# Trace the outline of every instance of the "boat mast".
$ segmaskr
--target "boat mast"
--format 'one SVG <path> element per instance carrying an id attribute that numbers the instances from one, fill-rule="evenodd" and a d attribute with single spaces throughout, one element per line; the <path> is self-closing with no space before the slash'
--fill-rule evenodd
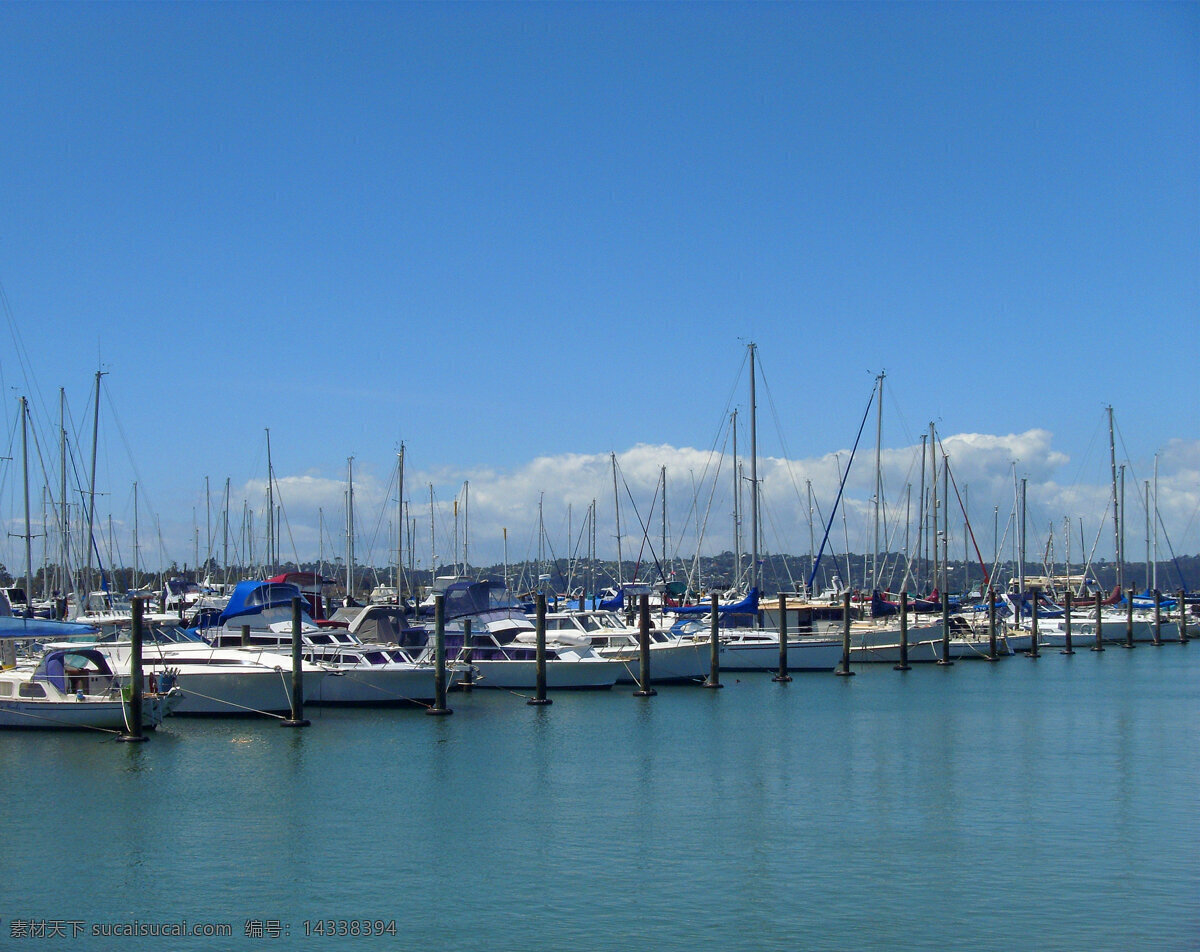
<path id="1" fill-rule="evenodd" d="M 1145 585 L 1148 592 L 1151 588 L 1151 529 L 1150 520 L 1151 516 L 1150 501 L 1150 480 L 1144 480 L 1145 529 L 1145 550 L 1146 554 L 1145 563 Z"/>
<path id="2" fill-rule="evenodd" d="M 885 373 L 881 372 L 877 378 L 877 426 L 875 459 L 876 481 L 874 507 L 874 541 L 872 553 L 872 591 L 878 589 L 879 585 L 878 556 L 880 549 L 880 511 L 882 488 L 881 447 L 883 390 Z"/>
<path id="3" fill-rule="evenodd" d="M 615 452 L 610 452 L 612 467 L 614 496 L 616 519 L 617 565 L 617 575 L 618 589 L 623 583 L 623 561 L 621 539 L 620 514 L 620 504 L 617 480 L 617 465 Z"/>
<path id="4" fill-rule="evenodd" d="M 208 579 L 208 565 L 212 555 L 211 501 L 210 494 L 210 477 L 206 474 L 205 479 L 206 515 L 206 557 L 204 565 L 205 569 L 204 578 Z"/>
<path id="5" fill-rule="evenodd" d="M 1107 405 L 1107 410 L 1110 450 L 1110 461 L 1112 484 L 1112 499 L 1114 524 L 1114 547 L 1117 564 L 1117 585 L 1124 591 L 1123 564 L 1120 525 L 1120 506 L 1118 494 L 1118 482 L 1117 467 L 1115 457 L 1115 444 L 1112 405 Z"/>
<path id="6" fill-rule="evenodd" d="M 225 487 L 225 495 L 223 517 L 223 579 L 224 583 L 228 584 L 229 566 L 229 515 L 230 493 L 230 477 L 227 477 Z"/>
<path id="7" fill-rule="evenodd" d="M 348 457 L 347 517 L 346 530 L 347 534 L 346 589 L 347 605 L 353 598 L 354 521 L 353 478 L 352 469 L 353 457 Z"/>
<path id="8" fill-rule="evenodd" d="M 397 480 L 398 484 L 397 533 L 397 551 L 395 584 L 397 596 L 397 605 L 402 604 L 403 541 L 405 522 L 403 508 L 404 458 L 405 446 L 402 442 L 398 455 L 398 473 Z"/>
<path id="9" fill-rule="evenodd" d="M 100 391 L 102 372 L 96 371 L 96 387 L 93 424 L 93 439 L 89 490 L 88 527 L 87 535 L 85 539 L 86 555 L 86 562 L 83 597 L 86 599 L 92 588 L 92 563 L 94 522 L 95 512 L 95 485 L 97 454 L 98 426 Z"/>
<path id="10" fill-rule="evenodd" d="M 740 496 L 741 482 L 741 475 L 739 465 L 737 447 L 737 412 L 736 407 L 732 413 L 732 429 L 733 477 L 734 484 L 733 505 L 735 565 L 734 578 L 734 587 L 740 582 L 742 569 Z"/>
<path id="11" fill-rule="evenodd" d="M 1026 523 L 1027 501 L 1027 477 L 1022 477 L 1020 481 L 1020 508 L 1019 541 L 1018 582 L 1019 594 L 1024 595 L 1025 587 L 1025 577 L 1024 573 L 1026 554 Z"/>
<path id="12" fill-rule="evenodd" d="M 750 371 L 750 401 L 751 419 L 750 428 L 751 450 L 751 483 L 752 487 L 751 504 L 752 530 L 752 562 L 750 576 L 750 589 L 756 589 L 759 583 L 758 571 L 759 547 L 758 549 L 759 509 L 757 467 L 755 366 L 756 345 L 752 341 L 749 345 Z"/>
<path id="13" fill-rule="evenodd" d="M 666 573 L 667 561 L 667 502 L 666 469 L 665 464 L 661 469 L 662 491 L 662 522 L 661 526 L 662 544 L 662 568 L 660 571 L 663 576 L 663 582 L 666 583 L 667 579 Z M 665 605 L 665 587 L 664 590 L 664 600 L 663 604 Z"/>
<path id="14" fill-rule="evenodd" d="M 26 602 L 25 613 L 28 618 L 33 616 L 32 608 L 34 595 L 32 584 L 32 545 L 31 518 L 28 471 L 28 444 L 27 440 L 28 410 L 27 400 L 23 395 L 20 399 L 22 421 L 22 456 L 24 489 L 25 551 L 26 570 L 25 575 L 25 592 Z"/>
<path id="15" fill-rule="evenodd" d="M 60 388 L 60 503 L 61 509 L 60 530 L 61 568 L 60 581 L 63 598 L 70 583 L 67 568 L 69 557 L 69 507 L 66 494 L 67 480 L 65 413 L 65 388 Z"/>
<path id="16" fill-rule="evenodd" d="M 918 507 L 919 511 L 917 541 L 917 567 L 914 585 L 918 594 L 923 590 L 921 585 L 926 539 L 925 529 L 926 511 L 925 467 L 926 463 L 926 434 L 921 435 L 921 470 Z"/>
<path id="17" fill-rule="evenodd" d="M 430 512 L 430 524 L 431 556 L 430 577 L 431 591 L 434 582 L 437 565 L 435 523 L 434 498 L 434 491 L 433 484 L 429 483 Z"/>
<path id="18" fill-rule="evenodd" d="M 273 482 L 273 472 L 270 442 L 270 430 L 266 428 L 267 465 L 268 473 L 267 546 L 266 567 L 268 576 L 272 573 L 275 564 L 274 515 Z"/>
<path id="19" fill-rule="evenodd" d="M 1153 509 L 1152 523 L 1153 529 L 1153 565 L 1151 590 L 1158 591 L 1157 574 L 1158 550 L 1158 507 L 1157 503 L 1158 497 L 1158 454 L 1156 453 L 1154 458 Z"/>
<path id="20" fill-rule="evenodd" d="M 469 481 L 464 481 L 463 492 L 463 555 L 462 574 L 467 576 L 469 563 Z"/>
<path id="21" fill-rule="evenodd" d="M 134 519 L 133 532 L 133 551 L 134 563 L 133 568 L 134 572 L 131 587 L 138 588 L 140 575 L 139 568 L 139 549 L 138 526 L 138 500 L 137 481 L 134 481 L 133 486 Z"/>
<path id="22" fill-rule="evenodd" d="M 931 421 L 929 436 L 931 489 L 931 498 L 930 507 L 932 519 L 931 543 L 933 552 L 931 579 L 935 587 L 939 585 L 938 518 L 938 487 L 936 457 L 936 444 L 934 423 Z"/>

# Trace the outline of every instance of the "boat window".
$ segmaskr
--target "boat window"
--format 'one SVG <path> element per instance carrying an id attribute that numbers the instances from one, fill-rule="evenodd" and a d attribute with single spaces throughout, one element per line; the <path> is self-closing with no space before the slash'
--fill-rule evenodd
<path id="1" fill-rule="evenodd" d="M 350 664 L 362 664 L 362 658 L 360 655 L 353 653 L 343 653 L 340 658 L 341 663 Z"/>
<path id="2" fill-rule="evenodd" d="M 46 698 L 46 693 L 44 687 L 40 684 L 32 682 L 24 682 L 19 685 L 19 696 L 25 698 Z"/>
<path id="3" fill-rule="evenodd" d="M 371 664 L 382 665 L 387 664 L 389 659 L 385 653 L 381 651 L 372 651 L 366 653 L 365 657 Z"/>
<path id="4" fill-rule="evenodd" d="M 328 645 L 334 643 L 334 639 L 329 635 L 325 634 L 311 635 L 308 640 L 313 644 L 320 645 Z"/>
<path id="5" fill-rule="evenodd" d="M 387 653 L 393 662 L 399 662 L 403 663 L 407 660 L 401 651 L 392 650 Z"/>
<path id="6" fill-rule="evenodd" d="M 12 697 L 12 684 L 8 682 L 2 682 L 0 685 L 0 696 L 5 697 Z"/>

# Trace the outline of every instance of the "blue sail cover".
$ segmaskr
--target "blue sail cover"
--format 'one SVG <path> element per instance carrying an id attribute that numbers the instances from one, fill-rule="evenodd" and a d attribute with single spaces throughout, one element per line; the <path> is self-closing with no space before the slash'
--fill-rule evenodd
<path id="1" fill-rule="evenodd" d="M 624 607 L 624 590 L 620 589 L 614 597 L 599 601 L 599 608 L 603 610 L 614 611 L 618 611 Z"/>
<path id="2" fill-rule="evenodd" d="M 718 606 L 717 610 L 718 614 L 757 614 L 759 603 L 759 591 L 756 586 L 740 601 Z M 665 611 L 681 615 L 705 615 L 711 612 L 711 604 L 698 604 L 693 606 L 665 607 Z"/>
<path id="3" fill-rule="evenodd" d="M 49 640 L 84 636 L 93 637 L 99 633 L 99 629 L 91 625 L 80 623 L 52 621 L 45 619 L 8 616 L 0 616 L 0 638 L 36 638 Z"/>
<path id="4" fill-rule="evenodd" d="M 250 580 L 239 582 L 235 588 L 225 608 L 219 616 L 218 622 L 221 626 L 231 619 L 243 616 L 261 614 L 265 609 L 279 607 L 290 607 L 294 597 L 302 597 L 299 587 L 293 584 Z"/>

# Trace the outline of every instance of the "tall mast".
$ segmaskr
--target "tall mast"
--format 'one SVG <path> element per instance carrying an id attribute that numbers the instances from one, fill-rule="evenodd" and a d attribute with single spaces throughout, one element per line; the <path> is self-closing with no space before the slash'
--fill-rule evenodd
<path id="1" fill-rule="evenodd" d="M 737 446 L 737 410 L 733 409 L 732 415 L 733 489 L 734 549 L 735 553 L 735 560 L 734 583 L 735 587 L 740 582 L 742 565 L 741 534 L 740 527 L 741 521 L 740 502 L 741 476 L 739 468 Z"/>
<path id="2" fill-rule="evenodd" d="M 223 557 L 222 564 L 224 577 L 223 581 L 228 584 L 229 562 L 229 555 L 228 551 L 229 543 L 229 514 L 230 492 L 230 477 L 227 477 L 225 485 L 225 494 L 223 516 Z"/>
<path id="3" fill-rule="evenodd" d="M 916 578 L 914 584 L 919 596 L 922 590 L 921 584 L 926 538 L 924 530 L 925 526 L 926 512 L 925 474 L 926 457 L 925 450 L 926 436 L 924 433 L 921 438 L 921 472 L 918 505 L 919 513 L 917 539 L 917 563 Z"/>
<path id="4" fill-rule="evenodd" d="M 877 378 L 877 424 L 875 460 L 876 480 L 874 507 L 874 541 L 872 553 L 872 590 L 879 588 L 878 555 L 880 548 L 880 512 L 882 489 L 881 449 L 883 390 L 885 374 L 881 372 Z"/>
<path id="5" fill-rule="evenodd" d="M 620 502 L 617 481 L 616 459 L 615 452 L 611 452 L 611 457 L 613 476 L 613 483 L 616 519 L 617 563 L 617 575 L 618 587 L 623 583 L 623 561 L 621 539 L 620 514 Z"/>
<path id="6" fill-rule="evenodd" d="M 96 371 L 96 388 L 93 423 L 93 434 L 90 477 L 87 534 L 84 542 L 86 550 L 86 564 L 84 582 L 85 589 L 83 594 L 85 599 L 93 587 L 91 574 L 92 568 L 93 538 L 95 510 L 95 486 L 97 451 L 100 390 L 102 371 Z"/>
<path id="7" fill-rule="evenodd" d="M 398 454 L 398 458 L 397 541 L 396 577 L 395 584 L 397 595 L 397 605 L 402 604 L 403 550 L 403 539 L 405 523 L 403 503 L 404 461 L 404 444 L 402 443 Z"/>
<path id="8" fill-rule="evenodd" d="M 1158 455 L 1156 452 L 1154 460 L 1153 512 L 1152 518 L 1153 534 L 1153 566 L 1151 590 L 1158 591 L 1157 574 L 1158 550 L 1158 507 L 1157 503 L 1158 495 Z"/>
<path id="9" fill-rule="evenodd" d="M 758 535 L 759 519 L 757 465 L 755 367 L 756 346 L 752 341 L 749 345 L 750 369 L 750 401 L 751 419 L 750 428 L 751 450 L 751 473 L 752 561 L 750 583 L 752 589 L 757 588 L 759 583 L 758 573 L 759 543 Z"/>
<path id="10" fill-rule="evenodd" d="M 60 581 L 62 594 L 65 599 L 69 583 L 68 569 L 69 553 L 69 507 L 66 492 L 67 480 L 65 412 L 65 388 L 60 388 L 60 503 L 61 511 L 60 526 L 61 572 Z"/>
<path id="11" fill-rule="evenodd" d="M 665 572 L 667 565 L 667 525 L 666 468 L 664 464 L 661 469 L 662 491 L 662 523 L 661 527 L 662 541 L 662 562 L 663 566 L 662 570 L 664 584 L 667 580 Z"/>
<path id="12" fill-rule="evenodd" d="M 267 565 L 268 575 L 272 573 L 275 563 L 274 538 L 274 510 L 273 487 L 273 469 L 272 465 L 269 428 L 266 428 L 267 465 L 268 475 L 267 538 Z"/>
<path id="13" fill-rule="evenodd" d="M 1115 457 L 1115 444 L 1113 418 L 1113 409 L 1110 404 L 1107 409 L 1110 450 L 1110 461 L 1112 484 L 1112 499 L 1114 534 L 1114 551 L 1117 564 L 1117 585 L 1124 591 L 1123 560 L 1120 527 L 1121 520 L 1120 505 L 1118 494 L 1118 484 L 1117 467 Z"/>
<path id="14" fill-rule="evenodd" d="M 429 486 L 430 510 L 430 531 L 431 553 L 430 571 L 431 591 L 434 582 L 437 565 L 435 523 L 434 500 L 434 489 L 431 482 Z"/>
<path id="15" fill-rule="evenodd" d="M 1151 587 L 1151 533 L 1150 480 L 1144 480 L 1145 527 L 1145 586 L 1148 591 Z"/>
<path id="16" fill-rule="evenodd" d="M 463 494 L 463 575 L 467 574 L 469 562 L 469 481 L 464 481 Z"/>
<path id="17" fill-rule="evenodd" d="M 354 457 L 348 457 L 347 516 L 346 531 L 347 533 L 346 586 L 347 600 L 353 599 L 354 529 L 354 510 L 352 466 Z"/>
<path id="18" fill-rule="evenodd" d="M 1023 596 L 1025 589 L 1025 578 L 1024 571 L 1026 555 L 1026 522 L 1027 500 L 1027 477 L 1022 477 L 1020 481 L 1020 510 L 1019 543 L 1018 580 L 1019 593 Z"/>
<path id="19" fill-rule="evenodd" d="M 939 585 L 938 558 L 938 488 L 936 457 L 935 423 L 931 422 L 929 436 L 931 488 L 931 501 L 930 505 L 932 520 L 931 542 L 933 553 L 933 561 L 931 579 L 935 587 Z"/>
<path id="20" fill-rule="evenodd" d="M 132 581 L 132 587 L 138 588 L 140 575 L 139 570 L 139 550 L 138 527 L 138 498 L 137 481 L 134 481 L 133 486 L 134 517 L 133 534 L 133 564 L 134 573 Z"/>
<path id="21" fill-rule="evenodd" d="M 32 569 L 32 546 L 31 517 L 28 472 L 28 451 L 27 438 L 28 406 L 26 398 L 22 396 L 20 400 L 22 419 L 22 462 L 23 466 L 25 534 L 24 533 L 26 570 L 25 578 L 26 615 L 31 618 L 33 614 L 32 608 L 34 595 L 32 583 L 33 576 Z"/>
<path id="22" fill-rule="evenodd" d="M 205 578 L 207 578 L 208 562 L 212 555 L 212 538 L 211 515 L 210 480 L 209 476 L 205 475 L 206 516 L 206 548 L 205 571 Z"/>

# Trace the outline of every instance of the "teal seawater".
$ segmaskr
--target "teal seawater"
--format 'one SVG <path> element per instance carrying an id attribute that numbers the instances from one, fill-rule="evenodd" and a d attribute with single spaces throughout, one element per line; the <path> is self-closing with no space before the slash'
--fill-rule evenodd
<path id="1" fill-rule="evenodd" d="M 418 711 L 308 711 L 313 726 L 299 731 L 260 720 L 171 720 L 145 745 L 119 745 L 98 735 L 0 734 L 1 815 L 7 847 L 0 898 L 0 949 L 124 949 L 689 950 L 694 949 L 1183 950 L 1200 948 L 1200 643 L 974 663 L 896 673 L 888 666 L 858 666 L 856 678 L 803 674 L 784 686 L 763 675 L 725 675 L 725 689 L 662 688 L 654 699 L 633 698 L 630 691 L 556 696 L 554 705 L 536 709 L 510 693 L 452 694 L 453 717 L 431 718 Z M 100 924 L 229 923 L 228 938 L 94 937 Z M 320 919 L 396 920 L 397 937 L 304 936 L 304 923 Z M 77 939 L 22 937 L 20 922 L 83 923 Z M 278 925 L 280 936 L 247 937 L 246 924 Z"/>

